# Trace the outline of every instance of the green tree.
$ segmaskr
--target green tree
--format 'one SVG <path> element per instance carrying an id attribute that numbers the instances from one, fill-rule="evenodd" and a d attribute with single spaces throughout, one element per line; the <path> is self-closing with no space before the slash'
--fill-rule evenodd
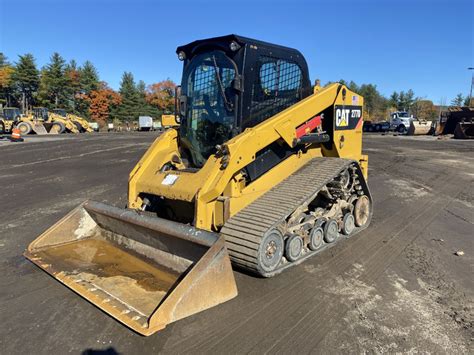
<path id="1" fill-rule="evenodd" d="M 80 85 L 81 93 L 85 94 L 89 94 L 92 90 L 98 90 L 100 86 L 100 81 L 98 71 L 90 61 L 86 61 L 80 69 Z"/>
<path id="2" fill-rule="evenodd" d="M 50 63 L 43 68 L 41 72 L 41 79 L 39 95 L 43 105 L 56 107 L 65 106 L 69 106 L 70 102 L 70 97 L 68 97 L 68 86 L 69 82 L 68 78 L 65 74 L 66 64 L 65 60 L 57 53 L 53 53 L 50 59 Z"/>
<path id="3" fill-rule="evenodd" d="M 97 70 L 94 66 L 90 61 L 86 61 L 83 66 L 78 69 L 79 81 L 79 92 L 75 96 L 76 98 L 74 110 L 77 114 L 83 117 L 90 118 L 90 107 L 91 103 L 90 100 L 83 99 L 87 96 L 88 98 L 92 91 L 96 91 L 101 90 L 101 85 L 99 75 Z"/>
<path id="4" fill-rule="evenodd" d="M 119 91 L 121 98 L 122 102 L 120 106 L 112 112 L 112 117 L 121 121 L 129 121 L 138 119 L 140 112 L 140 95 L 133 76 L 132 72 L 124 72 L 120 85 Z"/>
<path id="5" fill-rule="evenodd" d="M 399 100 L 400 98 L 398 93 L 397 92 L 393 92 L 390 96 L 389 101 L 390 106 L 394 107 L 398 109 L 399 104 Z"/>
<path id="6" fill-rule="evenodd" d="M 359 92 L 359 87 L 355 82 L 351 80 L 347 86 L 348 86 L 349 90 L 350 90 L 357 93 Z"/>
<path id="7" fill-rule="evenodd" d="M 454 106 L 463 106 L 465 99 L 462 93 L 458 93 L 455 98 L 451 101 L 451 105 Z"/>
<path id="8" fill-rule="evenodd" d="M 146 98 L 147 94 L 146 85 L 144 81 L 140 80 L 137 85 L 138 98 L 139 106 L 139 115 L 143 115 L 150 116 L 156 118 L 160 116 L 161 116 L 161 112 L 158 109 L 158 108 L 148 103 Z"/>
<path id="9" fill-rule="evenodd" d="M 3 52 L 0 52 L 0 68 L 2 67 L 9 66 L 10 64 L 7 57 L 6 56 Z"/>
<path id="10" fill-rule="evenodd" d="M 469 96 L 466 96 L 464 102 L 464 106 L 469 107 L 474 106 L 474 98 L 470 98 Z"/>
<path id="11" fill-rule="evenodd" d="M 12 77 L 14 87 L 21 97 L 18 101 L 21 102 L 22 109 L 24 111 L 31 107 L 34 103 L 34 99 L 40 83 L 39 72 L 36 66 L 35 60 L 32 54 L 27 54 L 23 55 L 19 55 L 19 61 L 16 63 L 16 67 Z"/>

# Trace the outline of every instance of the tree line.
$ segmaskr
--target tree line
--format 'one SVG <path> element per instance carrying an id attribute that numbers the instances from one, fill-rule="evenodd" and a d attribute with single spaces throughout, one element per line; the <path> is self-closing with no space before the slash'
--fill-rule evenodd
<path id="1" fill-rule="evenodd" d="M 19 55 L 17 61 L 13 63 L 0 51 L 0 105 L 20 107 L 24 112 L 35 106 L 43 106 L 50 109 L 60 108 L 98 122 L 102 125 L 111 120 L 126 121 L 136 120 L 141 114 L 156 117 L 174 110 L 174 93 L 175 83 L 169 79 L 148 85 L 142 80 L 136 82 L 132 73 L 124 71 L 118 92 L 113 90 L 105 81 L 101 81 L 97 69 L 89 60 L 80 65 L 74 60 L 68 62 L 58 53 L 53 53 L 48 63 L 41 68 L 37 66 L 35 58 L 32 54 Z M 387 98 L 382 95 L 374 84 L 357 84 L 353 81 L 339 80 L 351 90 L 363 96 L 365 103 L 365 118 L 371 120 L 386 120 L 391 111 L 408 111 L 421 119 L 434 120 L 439 114 L 439 110 L 432 101 L 416 97 L 413 90 L 395 92 Z M 459 94 L 450 102 L 454 106 L 468 105 L 469 98 Z"/>
<path id="2" fill-rule="evenodd" d="M 80 65 L 74 60 L 68 62 L 58 53 L 54 53 L 47 64 L 39 69 L 32 54 L 19 55 L 17 61 L 13 63 L 2 53 L 0 53 L 0 105 L 19 107 L 25 112 L 36 106 L 51 108 L 63 108 L 72 113 L 94 120 L 103 126 L 108 121 L 118 120 L 123 122 L 136 120 L 141 115 L 156 117 L 174 111 L 174 89 L 175 85 L 170 79 L 148 85 L 142 80 L 136 82 L 132 73 L 128 72 L 123 73 L 119 91 L 112 90 L 105 81 L 101 81 L 97 69 L 89 60 Z"/>
<path id="3" fill-rule="evenodd" d="M 338 81 L 347 86 L 350 90 L 355 92 L 364 97 L 365 113 L 366 119 L 375 121 L 388 120 L 390 112 L 399 111 L 405 111 L 409 112 L 419 119 L 430 120 L 435 120 L 439 115 L 440 106 L 436 107 L 432 101 L 416 96 L 412 88 L 406 91 L 394 92 L 387 98 L 382 95 L 378 90 L 376 85 L 372 84 L 365 84 L 359 85 L 352 81 L 348 82 L 344 80 Z M 469 97 L 459 94 L 451 101 L 451 106 L 469 106 Z"/>

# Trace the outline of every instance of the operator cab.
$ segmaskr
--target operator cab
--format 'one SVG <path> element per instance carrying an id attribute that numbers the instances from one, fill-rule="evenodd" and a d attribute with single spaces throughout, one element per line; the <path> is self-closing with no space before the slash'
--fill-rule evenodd
<path id="1" fill-rule="evenodd" d="M 48 109 L 44 107 L 36 107 L 34 108 L 33 109 L 33 115 L 35 119 L 41 119 L 45 121 L 45 122 L 49 120 L 49 118 Z"/>
<path id="2" fill-rule="evenodd" d="M 58 115 L 63 117 L 67 117 L 67 113 L 65 109 L 53 109 L 53 113 L 57 114 Z"/>
<path id="3" fill-rule="evenodd" d="M 184 154 L 193 166 L 202 167 L 210 155 L 216 152 L 216 146 L 225 142 L 242 132 L 245 128 L 252 127 L 310 95 L 311 91 L 307 64 L 301 53 L 297 50 L 235 35 L 204 39 L 177 48 L 178 58 L 184 62 L 181 89 L 179 100 L 180 136 Z"/>
<path id="4" fill-rule="evenodd" d="M 19 108 L 3 108 L 2 112 L 2 116 L 5 120 L 10 121 L 15 121 L 15 122 L 19 120 L 21 116 L 21 113 Z"/>

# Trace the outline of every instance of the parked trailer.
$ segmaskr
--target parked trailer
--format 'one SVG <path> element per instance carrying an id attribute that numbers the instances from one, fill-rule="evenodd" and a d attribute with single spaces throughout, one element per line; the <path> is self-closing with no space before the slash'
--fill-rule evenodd
<path id="1" fill-rule="evenodd" d="M 138 127 L 139 131 L 149 131 L 153 130 L 153 118 L 149 116 L 139 116 L 139 122 Z"/>
<path id="2" fill-rule="evenodd" d="M 363 131 L 366 132 L 386 132 L 390 130 L 390 123 L 385 121 L 381 122 L 364 121 L 363 126 Z"/>

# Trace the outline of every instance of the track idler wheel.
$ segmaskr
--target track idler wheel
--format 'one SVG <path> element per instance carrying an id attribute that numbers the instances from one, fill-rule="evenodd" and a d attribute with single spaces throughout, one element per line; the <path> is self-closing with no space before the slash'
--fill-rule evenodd
<path id="1" fill-rule="evenodd" d="M 336 240 L 339 236 L 339 228 L 337 220 L 333 219 L 330 219 L 325 223 L 324 228 L 324 240 L 328 243 L 332 243 L 336 241 Z"/>
<path id="2" fill-rule="evenodd" d="M 282 234 L 278 230 L 274 229 L 266 234 L 263 239 L 259 247 L 258 258 L 258 263 L 261 269 L 265 272 L 270 272 L 274 270 L 280 263 L 283 255 L 284 247 L 284 242 Z"/>
<path id="3" fill-rule="evenodd" d="M 302 238 L 300 236 L 296 235 L 292 235 L 288 237 L 288 238 L 285 245 L 285 257 L 290 261 L 296 261 L 300 256 L 303 250 L 304 243 Z"/>
<path id="4" fill-rule="evenodd" d="M 361 195 L 357 200 L 355 204 L 354 210 L 354 214 L 355 224 L 357 227 L 361 227 L 365 225 L 368 221 L 370 214 L 370 202 L 369 198 L 365 195 Z"/>
<path id="5" fill-rule="evenodd" d="M 342 233 L 347 236 L 351 234 L 354 231 L 355 227 L 355 221 L 354 216 L 350 213 L 346 213 L 343 218 L 342 225 Z"/>

